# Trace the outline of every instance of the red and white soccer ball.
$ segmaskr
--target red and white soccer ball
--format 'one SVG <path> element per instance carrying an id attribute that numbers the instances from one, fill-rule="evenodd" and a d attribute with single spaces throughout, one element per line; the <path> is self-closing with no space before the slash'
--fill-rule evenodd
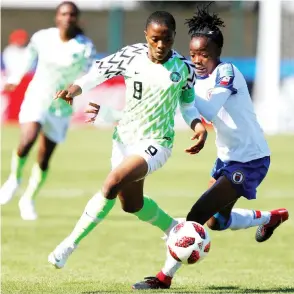
<path id="1" fill-rule="evenodd" d="M 193 264 L 203 259 L 208 253 L 210 249 L 210 244 L 211 244 L 209 236 L 207 232 L 203 226 L 195 222 L 188 221 L 184 221 L 175 226 L 171 231 L 168 238 L 167 242 L 168 250 L 171 256 L 176 260 L 185 264 Z"/>

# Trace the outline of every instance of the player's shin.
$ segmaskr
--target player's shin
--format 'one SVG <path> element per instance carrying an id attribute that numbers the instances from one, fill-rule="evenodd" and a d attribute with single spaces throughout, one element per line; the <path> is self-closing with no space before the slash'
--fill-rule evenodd
<path id="1" fill-rule="evenodd" d="M 14 151 L 12 155 L 11 166 L 11 170 L 10 175 L 6 182 L 1 186 L 0 191 L 0 205 L 2 205 L 6 204 L 12 199 L 16 192 L 21 182 L 23 168 L 27 159 L 27 157 L 19 157 L 15 151 Z"/>
<path id="2" fill-rule="evenodd" d="M 256 210 L 240 209 L 237 208 L 232 210 L 231 214 L 230 225 L 227 227 L 232 230 L 245 229 L 251 227 L 267 224 L 270 220 L 271 214 L 269 211 L 262 211 Z"/>
<path id="3" fill-rule="evenodd" d="M 68 238 L 71 242 L 77 245 L 80 241 L 90 233 L 97 225 L 99 223 L 104 219 L 114 206 L 116 199 L 109 200 L 105 198 L 101 192 L 96 193 L 88 202 L 85 208 L 83 213 L 72 232 Z"/>
<path id="4" fill-rule="evenodd" d="M 13 176 L 20 182 L 22 177 L 23 169 L 27 160 L 28 156 L 23 157 L 19 157 L 16 151 L 13 151 L 11 162 L 11 176 Z"/>
<path id="5" fill-rule="evenodd" d="M 32 200 L 31 201 L 35 200 L 35 198 L 39 190 L 46 180 L 48 172 L 48 170 L 43 171 L 39 166 L 37 163 L 33 166 L 28 186 L 25 191 L 22 197 L 28 200 Z"/>
<path id="6" fill-rule="evenodd" d="M 177 223 L 178 222 L 160 208 L 156 202 L 150 198 L 146 196 L 144 196 L 144 203 L 142 209 L 134 214 L 142 221 L 148 222 L 149 223 L 157 227 L 161 230 L 166 234 L 168 235 L 170 231 Z"/>
<path id="7" fill-rule="evenodd" d="M 167 251 L 167 255 L 164 267 L 162 269 L 157 275 L 157 278 L 162 282 L 167 284 L 171 284 L 171 280 L 177 271 L 178 271 L 182 264 L 174 259 Z"/>

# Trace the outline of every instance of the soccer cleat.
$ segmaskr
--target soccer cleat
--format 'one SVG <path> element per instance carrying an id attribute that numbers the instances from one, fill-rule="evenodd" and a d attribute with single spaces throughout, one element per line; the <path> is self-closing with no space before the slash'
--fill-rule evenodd
<path id="1" fill-rule="evenodd" d="M 68 258 L 77 247 L 77 245 L 75 244 L 69 244 L 69 243 L 66 238 L 65 240 L 58 245 L 53 252 L 50 253 L 48 257 L 48 262 L 52 264 L 55 268 L 59 269 L 63 268 Z"/>
<path id="2" fill-rule="evenodd" d="M 283 208 L 279 209 L 270 211 L 271 215 L 269 223 L 268 223 L 264 225 L 260 225 L 257 229 L 256 233 L 255 238 L 257 242 L 263 242 L 269 239 L 272 235 L 275 229 L 279 226 L 285 221 L 288 220 L 289 215 L 288 210 L 287 210 Z"/>
<path id="3" fill-rule="evenodd" d="M 37 219 L 38 217 L 38 216 L 35 210 L 35 205 L 33 200 L 28 199 L 24 197 L 22 197 L 19 202 L 18 204 L 19 206 L 21 218 L 24 220 L 30 220 L 32 221 Z"/>
<path id="4" fill-rule="evenodd" d="M 10 176 L 4 184 L 0 189 L 0 205 L 4 205 L 6 204 L 12 199 L 16 192 L 20 184 L 20 181 L 14 176 Z"/>
<path id="5" fill-rule="evenodd" d="M 166 284 L 162 282 L 156 277 L 145 277 L 144 280 L 134 284 L 132 287 L 133 290 L 140 290 L 157 289 L 168 289 L 170 288 L 170 284 Z"/>

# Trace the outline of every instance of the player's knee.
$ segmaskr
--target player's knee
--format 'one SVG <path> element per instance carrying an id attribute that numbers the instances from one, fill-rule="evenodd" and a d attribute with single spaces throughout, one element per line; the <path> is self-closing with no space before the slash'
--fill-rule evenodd
<path id="1" fill-rule="evenodd" d="M 215 217 L 211 217 L 207 222 L 208 223 L 206 223 L 208 227 L 212 230 L 220 230 L 219 224 L 216 218 Z"/>
<path id="2" fill-rule="evenodd" d="M 108 199 L 114 199 L 117 195 L 122 186 L 122 177 L 116 173 L 110 173 L 105 182 L 102 189 L 103 193 L 104 196 Z"/>
<path id="3" fill-rule="evenodd" d="M 227 229 L 229 224 L 229 219 L 225 218 L 225 217 L 218 213 L 217 213 L 207 221 L 207 225 L 211 230 L 215 230 L 220 231 Z"/>
<path id="4" fill-rule="evenodd" d="M 18 152 L 19 156 L 26 156 L 29 152 L 31 148 L 34 144 L 36 140 L 37 136 L 37 134 L 32 133 L 28 133 L 27 136 L 21 138 L 18 148 Z"/>
<path id="5" fill-rule="evenodd" d="M 124 212 L 129 213 L 135 213 L 141 210 L 142 207 L 139 206 L 135 204 L 124 204 L 126 203 L 122 204 L 122 208 Z"/>
<path id="6" fill-rule="evenodd" d="M 42 147 L 39 148 L 38 157 L 38 163 L 40 167 L 42 170 L 46 170 L 47 169 L 49 164 L 49 159 L 47 155 L 46 157 L 46 151 L 45 147 L 40 146 Z"/>

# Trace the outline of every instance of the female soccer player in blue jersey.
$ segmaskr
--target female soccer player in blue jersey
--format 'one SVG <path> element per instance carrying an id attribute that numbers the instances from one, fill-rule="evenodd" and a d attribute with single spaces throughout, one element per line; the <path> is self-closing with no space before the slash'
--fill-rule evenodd
<path id="1" fill-rule="evenodd" d="M 203 225 L 206 223 L 210 229 L 219 231 L 227 229 L 235 230 L 258 226 L 256 234 L 256 241 L 261 242 L 266 241 L 280 224 L 288 219 L 288 211 L 284 209 L 278 209 L 270 211 L 264 211 L 233 208 L 238 200 L 242 196 L 250 200 L 256 198 L 256 189 L 266 176 L 270 163 L 270 152 L 262 130 L 258 122 L 253 108 L 253 104 L 244 78 L 240 71 L 231 63 L 225 63 L 220 60 L 221 51 L 223 46 L 223 36 L 220 29 L 223 25 L 223 21 L 215 14 L 210 15 L 207 7 L 199 10 L 187 23 L 191 37 L 190 46 L 190 53 L 191 61 L 195 64 L 197 79 L 195 85 L 196 98 L 195 103 L 202 116 L 208 121 L 212 122 L 216 135 L 217 159 L 212 170 L 208 189 L 195 203 L 188 214 L 186 220 L 198 222 Z M 149 277 L 133 286 L 134 289 L 148 289 L 169 288 L 173 277 L 181 264 L 168 255 L 165 265 L 156 277 Z"/>

